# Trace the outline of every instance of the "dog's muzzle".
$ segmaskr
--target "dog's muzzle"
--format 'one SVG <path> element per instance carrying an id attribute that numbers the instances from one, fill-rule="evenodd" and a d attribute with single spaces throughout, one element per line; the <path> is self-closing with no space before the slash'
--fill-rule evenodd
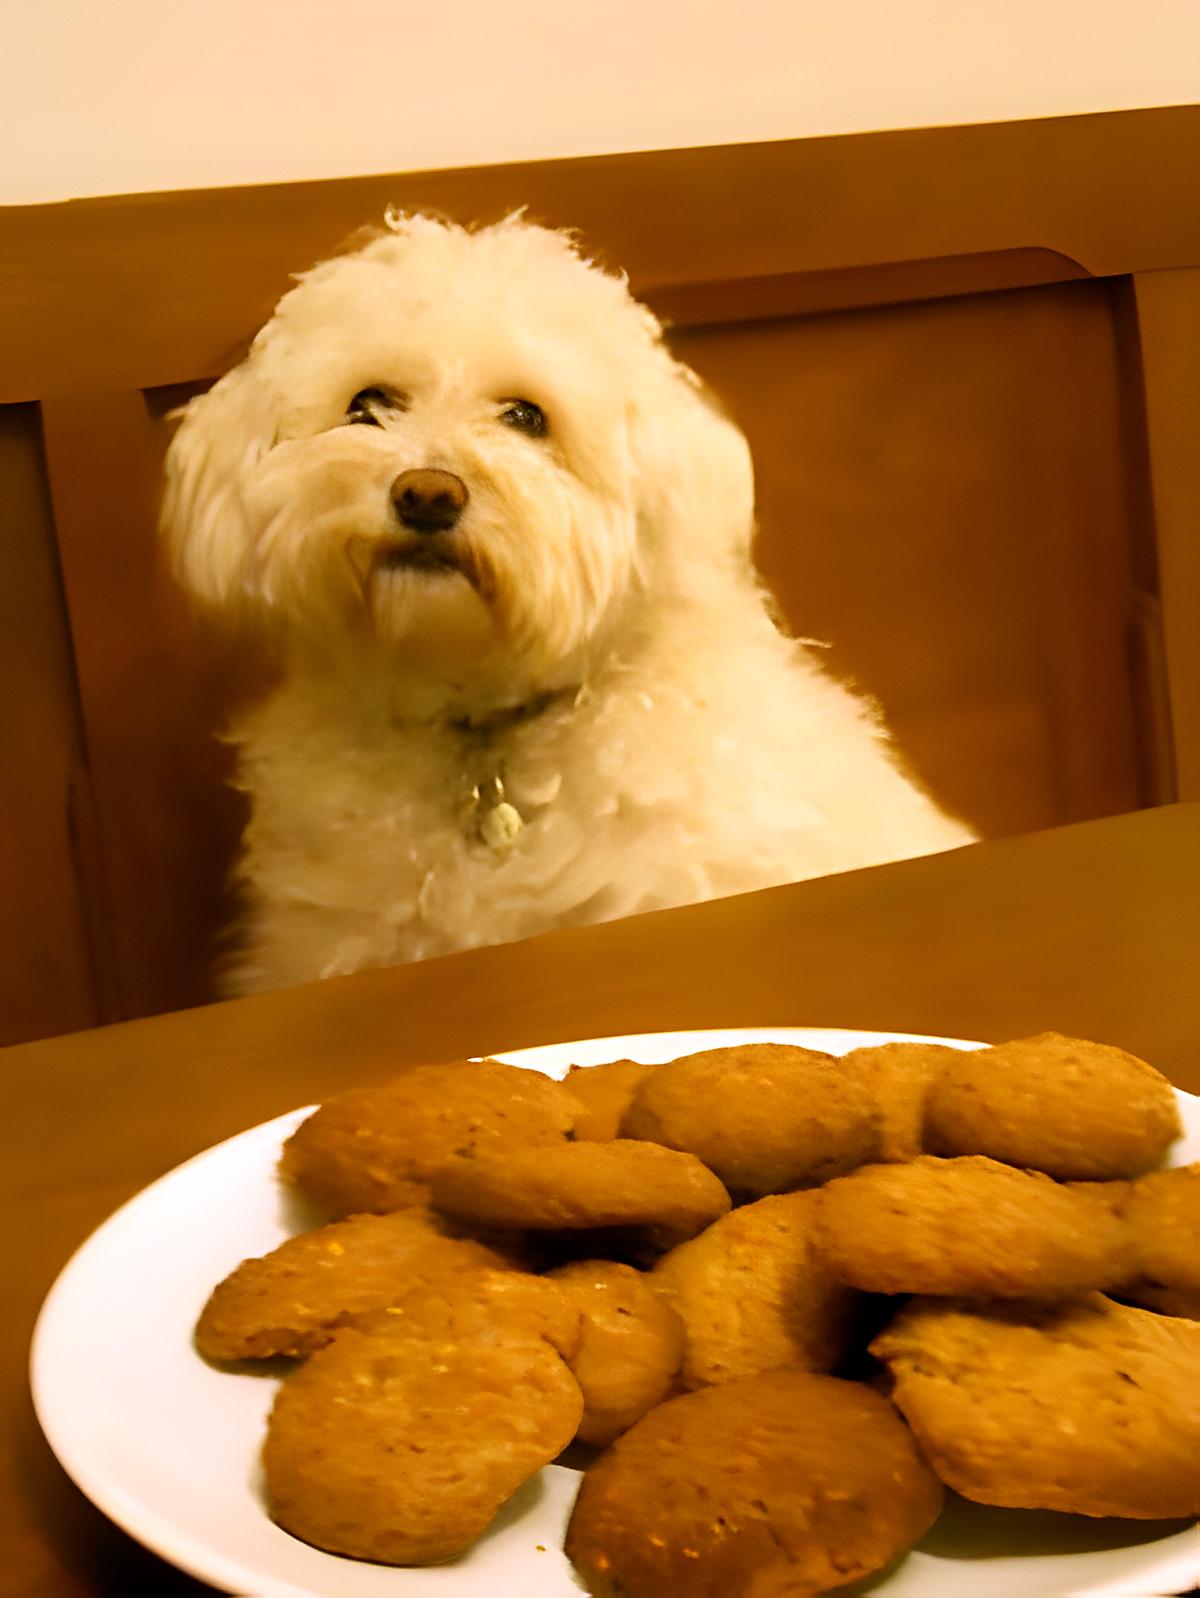
<path id="1" fill-rule="evenodd" d="M 345 551 L 363 591 L 374 577 L 391 572 L 457 573 L 478 588 L 480 581 L 470 546 L 455 531 L 470 498 L 467 486 L 459 477 L 445 470 L 421 467 L 400 473 L 392 482 L 389 493 L 398 528 L 396 534 L 377 540 L 351 539 Z"/>

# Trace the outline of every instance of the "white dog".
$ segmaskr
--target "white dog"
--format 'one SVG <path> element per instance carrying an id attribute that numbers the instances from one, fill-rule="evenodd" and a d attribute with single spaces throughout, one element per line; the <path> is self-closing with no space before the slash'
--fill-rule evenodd
<path id="1" fill-rule="evenodd" d="M 179 578 L 201 600 L 271 631 L 283 661 L 280 685 L 231 729 L 253 808 L 239 869 L 248 909 L 227 991 L 245 992 L 427 956 L 949 848 L 970 839 L 899 771 L 872 710 L 828 678 L 801 644 L 780 635 L 750 561 L 754 495 L 748 444 L 662 344 L 660 326 L 617 279 L 583 260 L 567 237 L 512 218 L 475 232 L 420 216 L 388 216 L 388 230 L 354 253 L 317 265 L 284 298 L 245 361 L 187 407 L 169 453 L 164 521 Z"/>

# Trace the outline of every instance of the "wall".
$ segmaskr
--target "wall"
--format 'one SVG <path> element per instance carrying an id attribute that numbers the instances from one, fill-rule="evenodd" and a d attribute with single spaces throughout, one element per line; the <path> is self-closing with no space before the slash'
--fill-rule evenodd
<path id="1" fill-rule="evenodd" d="M 6 7 L 0 73 L 0 205 L 88 195 L 343 176 L 574 155 L 1191 103 L 1200 98 L 1200 4 L 1192 0 L 838 0 L 387 0 L 49 0 Z"/>

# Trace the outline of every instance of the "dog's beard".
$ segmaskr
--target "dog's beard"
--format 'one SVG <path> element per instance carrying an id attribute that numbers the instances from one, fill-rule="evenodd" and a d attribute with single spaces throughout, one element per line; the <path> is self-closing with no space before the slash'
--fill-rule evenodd
<path id="1" fill-rule="evenodd" d="M 413 668 L 438 674 L 453 673 L 482 659 L 496 643 L 496 615 L 486 596 L 486 581 L 470 551 L 454 540 L 424 537 L 413 540 L 350 541 L 346 553 L 358 582 L 364 606 L 374 635 L 392 654 Z"/>

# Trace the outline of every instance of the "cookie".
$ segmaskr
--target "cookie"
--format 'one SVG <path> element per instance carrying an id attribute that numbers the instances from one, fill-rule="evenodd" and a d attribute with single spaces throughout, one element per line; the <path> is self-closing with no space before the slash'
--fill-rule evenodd
<path id="1" fill-rule="evenodd" d="M 666 1253 L 649 1274 L 648 1282 L 683 1319 L 686 1337 L 680 1380 L 688 1388 L 720 1383 L 789 1365 L 827 1372 L 843 1358 L 849 1344 L 860 1297 L 837 1278 L 817 1251 L 813 1240 L 819 1193 L 807 1191 L 767 1197 L 732 1211 L 695 1238 Z"/>
<path id="2" fill-rule="evenodd" d="M 731 1191 L 758 1196 L 816 1184 L 874 1158 L 878 1143 L 874 1105 L 865 1078 L 828 1055 L 787 1045 L 759 1043 L 702 1051 L 659 1066 L 639 1084 L 622 1124 L 622 1136 L 649 1140 L 692 1153 L 719 1176 Z"/>
<path id="3" fill-rule="evenodd" d="M 334 1328 L 356 1314 L 383 1308 L 410 1289 L 413 1282 L 458 1272 L 520 1265 L 517 1255 L 459 1235 L 445 1219 L 424 1208 L 412 1208 L 385 1215 L 358 1215 L 292 1238 L 264 1256 L 244 1261 L 214 1289 L 197 1322 L 195 1338 L 199 1351 L 209 1359 L 224 1360 L 306 1355 L 327 1342 Z"/>
<path id="4" fill-rule="evenodd" d="M 608 1142 L 565 1143 L 535 1148 L 513 1148 L 503 1153 L 483 1152 L 446 1163 L 432 1185 L 432 1204 L 446 1215 L 483 1226 L 547 1231 L 640 1226 L 674 1239 L 692 1236 L 730 1208 L 730 1199 L 720 1181 L 695 1157 L 650 1143 L 621 1139 Z"/>
<path id="5" fill-rule="evenodd" d="M 1120 1213 L 1136 1234 L 1139 1274 L 1148 1281 L 1195 1295 L 1200 1294 L 1200 1163 L 1152 1174 L 1131 1182 L 1120 1204 Z"/>
<path id="6" fill-rule="evenodd" d="M 908 1420 L 927 1458 L 946 1484 L 976 1502 L 1013 1508 L 1054 1510 L 1088 1516 L 1162 1519 L 1200 1514 L 1200 1325 L 1114 1302 L 1098 1293 L 1051 1305 L 983 1303 L 914 1297 L 870 1347 L 894 1376 L 893 1400 Z"/>
<path id="7" fill-rule="evenodd" d="M 624 1059 L 588 1067 L 571 1066 L 564 1083 L 584 1108 L 575 1120 L 574 1137 L 581 1141 L 608 1141 L 619 1136 L 622 1119 L 640 1082 L 657 1067 L 637 1061 Z"/>
<path id="8" fill-rule="evenodd" d="M 358 1316 L 354 1324 L 364 1329 L 438 1341 L 465 1342 L 501 1337 L 525 1336 L 545 1340 L 569 1361 L 578 1353 L 583 1331 L 583 1309 L 577 1295 L 548 1277 L 514 1270 L 498 1271 L 487 1269 L 456 1275 L 446 1275 L 415 1283 L 384 1310 Z"/>
<path id="9" fill-rule="evenodd" d="M 562 1290 L 529 1278 L 524 1284 L 502 1281 L 499 1302 L 477 1292 L 414 1298 L 407 1314 L 382 1313 L 337 1331 L 330 1342 L 283 1381 L 271 1412 L 263 1454 L 265 1489 L 270 1517 L 291 1534 L 329 1552 L 391 1564 L 422 1565 L 454 1559 L 479 1538 L 514 1491 L 572 1441 L 584 1409 L 580 1389 L 528 1294 L 529 1281 L 546 1296 Z M 570 1312 L 559 1311 L 562 1336 Z"/>
<path id="10" fill-rule="evenodd" d="M 680 1318 L 647 1283 L 644 1274 L 626 1265 L 602 1260 L 572 1262 L 548 1273 L 547 1279 L 557 1281 L 581 1307 L 583 1318 L 580 1344 L 569 1362 L 584 1397 L 584 1412 L 578 1434 L 580 1441 L 604 1447 L 667 1396 L 682 1360 L 685 1332 Z"/>
<path id="11" fill-rule="evenodd" d="M 1108 1206 L 1085 1193 L 1058 1184 L 1044 1174 L 1019 1170 L 979 1155 L 947 1159 L 924 1156 L 901 1164 L 867 1166 L 820 1189 L 816 1211 L 816 1245 L 832 1271 L 845 1283 L 868 1292 L 888 1294 L 910 1293 L 983 1297 L 1066 1297 L 1082 1291 L 1115 1287 L 1135 1274 L 1133 1231 Z"/>
<path id="12" fill-rule="evenodd" d="M 842 1056 L 843 1070 L 865 1078 L 874 1106 L 877 1129 L 877 1145 L 872 1159 L 882 1162 L 901 1161 L 914 1158 L 923 1152 L 925 1109 L 929 1091 L 951 1056 L 961 1052 L 947 1046 L 916 1041 L 897 1041 L 859 1048 Z"/>
<path id="13" fill-rule="evenodd" d="M 565 1140 L 581 1107 L 564 1086 L 537 1072 L 491 1060 L 415 1067 L 380 1087 L 350 1091 L 326 1102 L 302 1123 L 285 1144 L 281 1164 L 282 1175 L 338 1217 L 360 1212 L 382 1213 L 427 1202 L 433 1176 L 449 1158 L 475 1149 L 555 1144 Z"/>
<path id="14" fill-rule="evenodd" d="M 973 1052 L 957 1052 L 933 1082 L 926 1105 L 926 1151 L 944 1155 L 982 1154 L 1011 1165 L 1039 1170 L 1062 1180 L 1109 1179 L 1141 1175 L 1157 1165 L 1182 1128 L 1171 1084 L 1147 1063 L 1116 1047 L 1046 1033 Z"/>
<path id="15" fill-rule="evenodd" d="M 904 1423 L 885 1399 L 861 1384 L 789 1370 L 708 1388 L 662 1403 L 616 1442 L 585 1472 L 567 1531 L 566 1551 L 592 1598 L 801 1598 L 836 1588 L 884 1567 L 921 1538 L 940 1512 L 943 1489 L 921 1458 Z"/>

